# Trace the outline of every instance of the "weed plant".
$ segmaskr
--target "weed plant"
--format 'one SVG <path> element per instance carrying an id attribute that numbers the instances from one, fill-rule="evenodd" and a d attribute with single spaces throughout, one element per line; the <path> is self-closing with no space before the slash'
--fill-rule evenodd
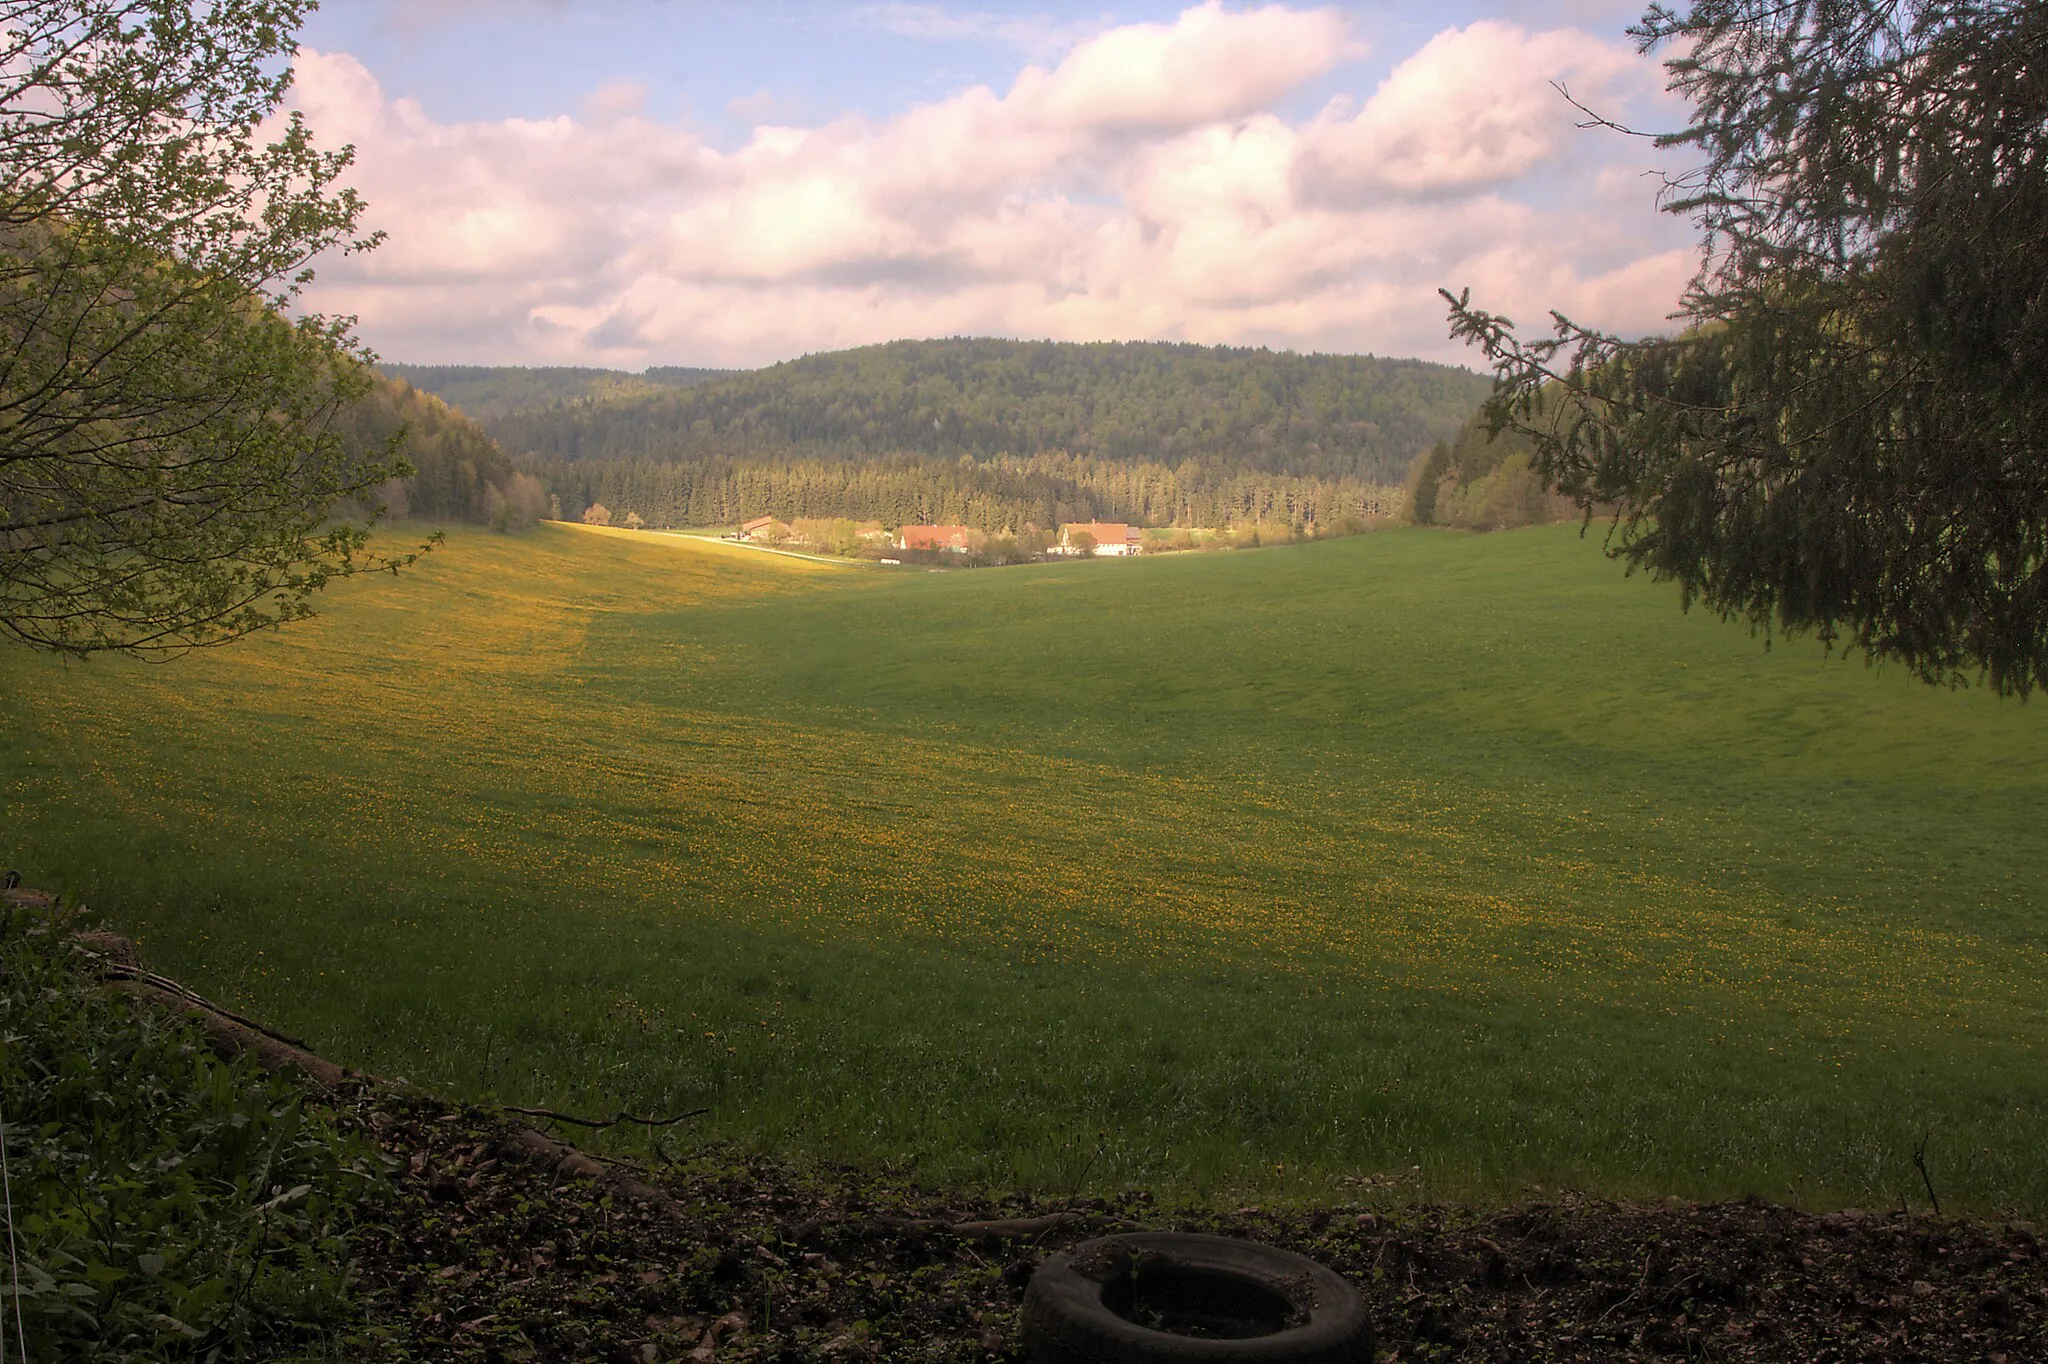
<path id="1" fill-rule="evenodd" d="M 347 1225 L 382 1175 L 369 1145 L 343 1136 L 332 1117 L 306 1107 L 292 1084 L 263 1077 L 249 1060 L 219 1060 L 197 1029 L 104 992 L 69 933 L 71 919 L 7 906 L 0 918 L 0 1094 L 6 1126 L 11 1263 L 1 1298 L 8 1358 L 85 1361 L 278 1358 L 349 1323 Z"/>

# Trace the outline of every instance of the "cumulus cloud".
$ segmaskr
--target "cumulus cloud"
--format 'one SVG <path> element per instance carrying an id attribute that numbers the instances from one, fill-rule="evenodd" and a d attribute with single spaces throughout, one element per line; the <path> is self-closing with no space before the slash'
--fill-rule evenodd
<path id="1" fill-rule="evenodd" d="M 1658 70 L 1629 51 L 1570 29 L 1533 34 L 1496 20 L 1436 34 L 1420 51 L 1400 64 L 1363 108 L 1347 118 L 1342 105 L 1334 106 L 1304 132 L 1303 179 L 1311 193 L 1357 198 L 1379 194 L 1434 195 L 1465 192 L 1518 179 L 1558 158 L 1577 131 L 1556 86 L 1567 85 L 1583 100 L 1610 104 L 1643 94 L 1661 83 Z"/>
<path id="2" fill-rule="evenodd" d="M 1610 327 L 1654 329 L 1673 305 L 1693 262 L 1681 228 L 1654 215 L 1651 190 L 1630 175 L 1639 144 L 1579 132 L 1549 79 L 1613 100 L 1645 98 L 1658 73 L 1627 49 L 1572 30 L 1530 31 L 1488 22 L 1436 35 L 1360 102 L 1291 120 L 1277 110 L 1360 52 L 1363 42 L 1332 9 L 1226 8 L 1212 0 L 1168 23 L 1117 27 L 1075 43 L 1061 60 L 1025 65 L 1005 92 L 980 86 L 889 118 L 761 125 L 736 149 L 714 149 L 687 128 L 650 119 L 630 85 L 594 91 L 574 117 L 440 124 L 409 100 L 391 99 L 350 55 L 302 51 L 295 97 L 322 139 L 358 145 L 358 184 L 390 238 L 378 252 L 325 264 L 312 302 L 359 316 L 366 340 L 394 359 L 484 362 L 756 365 L 798 353 L 901 337 L 968 333 L 1068 338 L 1175 339 L 1467 358 L 1447 343 L 1436 287 L 1469 285 L 1487 306 L 1536 317 L 1554 305 Z"/>
<path id="3" fill-rule="evenodd" d="M 1251 12 L 1225 13 L 1219 0 L 1211 0 L 1170 24 L 1136 24 L 1113 29 L 1079 46 L 1051 72 L 1027 68 L 1009 97 L 1020 113 L 1037 116 L 1058 127 L 1080 130 L 1179 130 L 1256 112 L 1333 66 L 1347 54 L 1346 22 L 1334 10 L 1295 12 L 1275 5 Z"/>

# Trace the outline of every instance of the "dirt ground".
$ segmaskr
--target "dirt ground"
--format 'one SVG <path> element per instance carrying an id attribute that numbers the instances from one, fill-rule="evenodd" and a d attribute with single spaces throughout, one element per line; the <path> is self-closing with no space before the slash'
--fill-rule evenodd
<path id="1" fill-rule="evenodd" d="M 1222 1212 L 1161 1209 L 1142 1195 L 1063 1207 L 954 1198 L 868 1171 L 792 1169 L 726 1152 L 700 1150 L 667 1165 L 590 1178 L 498 1115 L 366 1092 L 353 1110 L 397 1162 L 397 1196 L 360 1235 L 362 1286 L 390 1358 L 492 1361 L 1022 1360 L 1018 1313 L 1031 1272 L 1048 1255 L 1116 1227 L 1197 1230 L 1248 1237 L 1308 1254 L 1346 1275 L 1364 1291 L 1379 1335 L 1379 1360 L 1594 1361 L 1598 1360 L 1977 1361 L 2048 1361 L 2048 1267 L 2031 1226 L 1898 1213 L 1807 1214 L 1761 1202 L 1634 1207 L 1574 1198 L 1482 1214 L 1422 1206 L 1391 1214 L 1338 1207 Z M 661 1202 L 629 1194 L 619 1177 L 658 1187 Z M 995 1218 L 1008 1227 L 959 1230 Z"/>

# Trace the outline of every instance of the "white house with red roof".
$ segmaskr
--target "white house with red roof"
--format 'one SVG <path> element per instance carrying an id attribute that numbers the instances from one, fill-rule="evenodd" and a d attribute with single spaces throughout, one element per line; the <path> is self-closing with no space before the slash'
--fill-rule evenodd
<path id="1" fill-rule="evenodd" d="M 1060 540 L 1055 552 L 1067 554 L 1081 553 L 1074 542 L 1084 534 L 1093 540 L 1095 555 L 1110 557 L 1135 555 L 1140 552 L 1142 535 L 1139 527 L 1121 523 L 1064 523 L 1060 529 Z"/>

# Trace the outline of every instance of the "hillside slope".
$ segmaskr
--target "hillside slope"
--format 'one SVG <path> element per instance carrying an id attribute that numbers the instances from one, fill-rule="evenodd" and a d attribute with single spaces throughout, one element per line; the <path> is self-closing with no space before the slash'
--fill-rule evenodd
<path id="1" fill-rule="evenodd" d="M 353 448 L 381 445 L 396 438 L 415 475 L 384 486 L 380 497 L 392 515 L 439 522 L 493 523 L 501 529 L 535 520 L 547 510 L 547 491 L 539 481 L 516 470 L 496 441 L 465 412 L 400 378 L 379 374 L 372 392 L 337 415 L 335 422 L 345 441 Z"/>
<path id="2" fill-rule="evenodd" d="M 987 460 L 1060 451 L 1087 458 L 1176 469 L 1195 462 L 1229 474 L 1249 472 L 1384 483 L 1398 481 L 1417 453 L 1454 434 L 1488 389 L 1488 380 L 1465 370 L 1419 361 L 1156 343 L 1067 343 L 955 339 L 901 342 L 812 356 L 693 387 L 515 412 L 489 424 L 509 451 L 546 457 L 689 459 L 740 454 L 862 460 L 884 455 Z"/>
<path id="3" fill-rule="evenodd" d="M 449 1093 L 597 1114 L 704 1109 L 696 1135 L 806 1159 L 911 1162 L 920 1178 L 962 1186 L 1344 1199 L 1349 1178 L 1422 1170 L 1431 1198 L 1518 1199 L 1530 1181 L 1617 1196 L 1762 1197 L 1875 1209 L 1922 1188 L 1917 1149 L 1950 1208 L 2048 1210 L 2048 915 L 2046 715 L 1977 692 L 1949 693 L 1674 608 L 1672 589 L 1626 576 L 1569 526 L 1476 537 L 1409 530 L 1248 554 L 1170 555 L 956 573 L 827 566 L 679 537 L 548 526 L 520 538 L 459 530 L 411 573 L 334 585 L 318 619 L 165 667 L 111 659 L 87 668 L 0 650 L 0 822 L 14 865 L 108 907 L 166 973 L 351 1065 Z"/>
<path id="4" fill-rule="evenodd" d="M 732 376 L 736 371 L 679 367 L 653 367 L 639 373 L 604 368 L 446 365 L 422 365 L 387 362 L 378 365 L 380 372 L 433 395 L 483 421 L 520 410 L 585 399 L 638 396 L 665 388 L 705 382 Z"/>
<path id="5" fill-rule="evenodd" d="M 605 378 L 601 371 L 474 372 L 398 370 L 491 405 L 487 427 L 522 468 L 542 478 L 572 517 L 594 502 L 657 526 L 723 524 L 759 515 L 963 523 L 991 531 L 1103 518 L 1152 525 L 1275 524 L 1322 533 L 1383 519 L 1398 506 L 1397 484 L 1416 457 L 1457 432 L 1487 390 L 1488 380 L 1460 369 L 1417 361 L 1154 343 L 1067 343 L 956 339 L 900 342 L 802 358 L 749 373 L 707 378 L 698 370 Z"/>

